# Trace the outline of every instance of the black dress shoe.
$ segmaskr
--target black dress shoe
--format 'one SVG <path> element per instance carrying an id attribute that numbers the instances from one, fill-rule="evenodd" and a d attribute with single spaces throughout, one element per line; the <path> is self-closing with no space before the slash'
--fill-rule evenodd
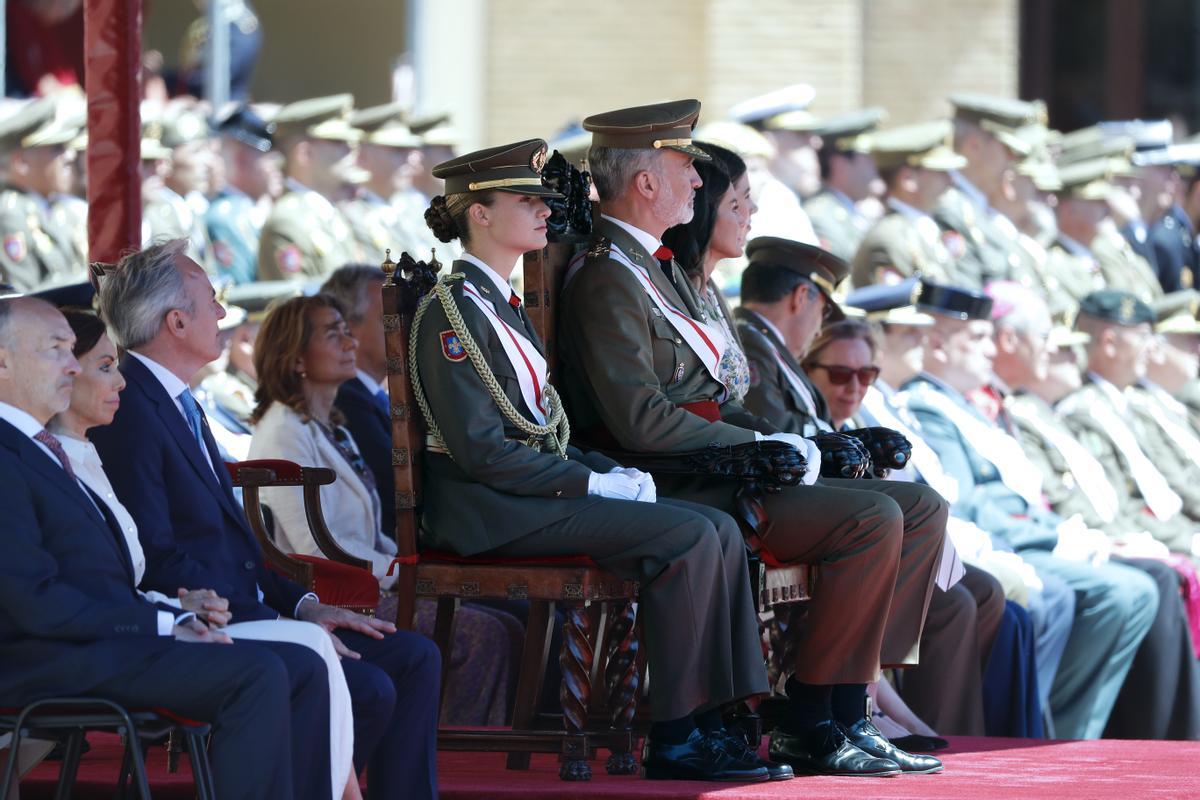
<path id="1" fill-rule="evenodd" d="M 878 730 L 868 715 L 845 730 L 849 741 L 861 750 L 876 757 L 888 759 L 898 764 L 904 773 L 938 773 L 943 771 L 943 763 L 933 756 L 911 754 L 897 747 Z"/>
<path id="2" fill-rule="evenodd" d="M 663 780 L 695 780 L 733 782 L 761 782 L 769 779 L 768 770 L 760 765 L 744 763 L 736 759 L 728 752 L 722 739 L 709 736 L 695 729 L 684 744 L 662 744 L 647 740 L 643 755 L 642 766 L 644 778 Z"/>
<path id="3" fill-rule="evenodd" d="M 761 758 L 746 742 L 741 734 L 727 730 L 722 730 L 709 735 L 720 740 L 728 753 L 741 764 L 762 767 L 767 770 L 769 780 L 774 781 L 789 780 L 794 777 L 794 771 L 790 765 L 766 760 Z"/>
<path id="4" fill-rule="evenodd" d="M 798 774 L 874 777 L 888 777 L 900 774 L 901 768 L 893 760 L 872 756 L 853 745 L 833 720 L 819 724 L 814 730 L 800 736 L 789 734 L 778 728 L 772 732 L 768 751 L 770 759 L 790 764 Z"/>

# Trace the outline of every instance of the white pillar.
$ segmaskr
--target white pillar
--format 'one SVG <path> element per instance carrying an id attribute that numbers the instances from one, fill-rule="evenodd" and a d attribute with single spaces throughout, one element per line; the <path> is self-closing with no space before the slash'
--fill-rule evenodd
<path id="1" fill-rule="evenodd" d="M 416 81 L 416 106 L 413 113 L 419 116 L 444 112 L 451 114 L 453 124 L 462 137 L 462 148 L 467 151 L 484 146 L 486 110 L 484 94 L 487 63 L 487 30 L 488 0 L 411 0 L 409 6 L 409 45 Z"/>

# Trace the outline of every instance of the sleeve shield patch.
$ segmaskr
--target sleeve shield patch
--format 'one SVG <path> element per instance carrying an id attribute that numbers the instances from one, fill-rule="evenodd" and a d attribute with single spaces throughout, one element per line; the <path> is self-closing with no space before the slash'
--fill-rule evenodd
<path id="1" fill-rule="evenodd" d="M 440 333 L 440 338 L 444 357 L 448 360 L 454 362 L 462 361 L 468 357 L 465 349 L 457 334 L 452 330 L 447 330 Z"/>

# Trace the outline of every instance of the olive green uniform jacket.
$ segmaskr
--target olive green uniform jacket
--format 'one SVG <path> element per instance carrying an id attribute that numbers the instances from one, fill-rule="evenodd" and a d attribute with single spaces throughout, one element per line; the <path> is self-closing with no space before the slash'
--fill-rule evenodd
<path id="1" fill-rule="evenodd" d="M 82 279 L 86 272 L 87 265 L 77 260 L 70 232 L 59 227 L 51 219 L 49 206 L 39 194 L 4 185 L 0 193 L 0 279 L 19 291 L 31 291 L 47 285 L 66 283 Z"/>
<path id="2" fill-rule="evenodd" d="M 993 280 L 1014 280 L 1030 285 L 1031 276 L 1036 276 L 1038 271 L 1031 255 L 1006 226 L 1000 226 L 992 216 L 998 212 L 980 208 L 959 187 L 953 186 L 941 196 L 934 218 L 951 237 L 944 237 L 952 256 L 956 257 L 955 283 L 980 289 Z"/>
<path id="3" fill-rule="evenodd" d="M 818 419 L 825 424 L 824 430 L 832 430 L 826 400 L 775 333 L 765 324 L 759 315 L 740 306 L 734 313 L 738 321 L 738 332 L 750 365 L 751 385 L 744 402 L 748 410 L 777 426 L 780 430 L 805 436 L 813 435 L 822 429 Z M 810 414 L 804 399 L 788 379 L 775 356 L 775 351 L 796 374 L 810 393 L 817 417 Z"/>
<path id="4" fill-rule="evenodd" d="M 803 203 L 803 207 L 810 219 L 822 247 L 847 262 L 852 260 L 870 226 L 870 221 L 857 211 L 850 200 L 828 188 L 824 188 Z"/>
<path id="5" fill-rule="evenodd" d="M 258 280 L 275 280 L 297 278 L 322 278 L 345 264 L 360 261 L 360 256 L 350 226 L 340 211 L 318 192 L 299 187 L 286 192 L 275 204 L 261 232 L 258 256 Z"/>
<path id="6" fill-rule="evenodd" d="M 917 223 L 894 209 L 887 212 L 867 233 L 851 262 L 851 277 L 854 286 L 861 287 L 885 282 L 886 276 L 910 277 L 918 275 L 935 282 L 948 283 L 955 279 L 955 266 L 952 257 L 940 238 L 932 240 L 921 233 Z"/>
<path id="7" fill-rule="evenodd" d="M 1132 293 L 1144 302 L 1150 303 L 1163 296 L 1162 288 L 1153 269 L 1146 260 L 1135 252 L 1129 243 L 1116 229 L 1101 229 L 1089 246 L 1097 261 L 1107 288 Z"/>

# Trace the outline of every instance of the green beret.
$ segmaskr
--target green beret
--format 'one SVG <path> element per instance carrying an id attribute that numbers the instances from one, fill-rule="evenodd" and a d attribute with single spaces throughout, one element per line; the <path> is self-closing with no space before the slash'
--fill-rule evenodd
<path id="1" fill-rule="evenodd" d="M 1105 289 L 1090 293 L 1081 301 L 1078 313 L 1124 326 L 1135 326 L 1141 324 L 1154 324 L 1156 315 L 1151 307 L 1130 293 L 1117 290 Z"/>

